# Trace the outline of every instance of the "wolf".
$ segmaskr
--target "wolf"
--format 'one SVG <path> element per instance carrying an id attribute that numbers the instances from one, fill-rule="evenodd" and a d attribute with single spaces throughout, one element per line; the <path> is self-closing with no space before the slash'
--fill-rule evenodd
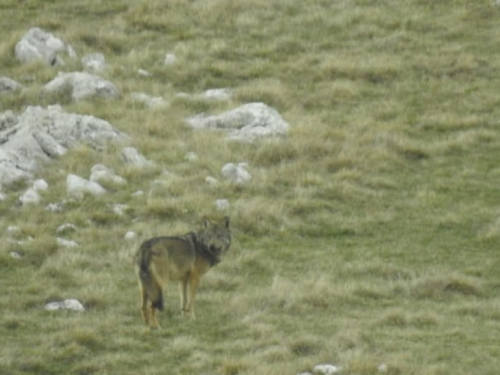
<path id="1" fill-rule="evenodd" d="M 220 262 L 222 257 L 228 250 L 231 244 L 230 218 L 226 216 L 221 223 L 209 221 L 205 216 L 202 221 L 201 229 L 196 232 L 190 232 L 181 236 L 170 236 L 154 237 L 143 242 L 136 253 L 134 261 L 136 274 L 138 279 L 141 297 L 141 312 L 144 322 L 151 328 L 155 329 L 159 327 L 155 311 L 164 309 L 163 293 L 166 289 L 169 281 L 179 281 L 179 288 L 182 314 L 195 318 L 194 309 L 194 304 L 196 293 L 201 277 L 211 268 Z"/>

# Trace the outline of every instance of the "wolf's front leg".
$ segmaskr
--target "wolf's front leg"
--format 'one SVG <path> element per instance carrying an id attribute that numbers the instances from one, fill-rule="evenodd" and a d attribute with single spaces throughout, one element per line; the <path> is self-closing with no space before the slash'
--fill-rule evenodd
<path id="1" fill-rule="evenodd" d="M 200 279 L 197 275 L 192 274 L 189 279 L 189 295 L 188 302 L 186 310 L 186 313 L 190 315 L 192 319 L 195 319 L 194 304 L 195 306 L 195 298 Z"/>
<path id="2" fill-rule="evenodd" d="M 184 279 L 180 281 L 179 285 L 179 289 L 181 306 L 181 312 L 182 316 L 186 315 L 187 311 L 187 306 L 188 298 L 187 294 L 188 288 L 189 274 L 187 274 L 184 278 Z"/>

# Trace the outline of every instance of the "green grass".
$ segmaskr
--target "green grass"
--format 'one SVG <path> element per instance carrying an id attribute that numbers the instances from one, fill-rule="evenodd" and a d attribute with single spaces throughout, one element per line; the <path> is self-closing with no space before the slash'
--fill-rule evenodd
<path id="1" fill-rule="evenodd" d="M 376 375 L 378 365 L 385 364 L 390 375 L 497 374 L 500 363 L 500 283 L 498 279 L 500 236 L 499 164 L 500 156 L 500 52 L 496 46 L 500 10 L 491 1 L 369 0 L 239 0 L 35 1 L 24 2 L 4 0 L 0 6 L 0 61 L 2 74 L 23 83 L 25 90 L 0 97 L 0 108 L 21 111 L 27 106 L 61 103 L 66 111 L 99 116 L 131 136 L 130 144 L 158 165 L 149 171 L 127 167 L 120 161 L 120 147 L 112 144 L 101 153 L 81 145 L 39 173 L 51 185 L 40 207 L 21 207 L 14 202 L 26 184 L 4 188 L 10 198 L 0 203 L 1 261 L 0 374 L 295 374 L 325 362 L 343 366 L 343 374 Z M 203 214 L 218 215 L 213 201 L 228 198 L 235 240 L 228 256 L 201 281 L 195 321 L 180 318 L 177 289 L 172 285 L 166 298 L 167 308 L 159 317 L 162 330 L 150 332 L 140 319 L 138 290 L 131 259 L 140 240 L 161 234 L 178 234 L 192 229 Z M 71 44 L 79 55 L 103 52 L 110 68 L 103 74 L 121 89 L 123 96 L 118 100 L 71 102 L 66 96 L 43 96 L 40 88 L 57 74 L 53 68 L 37 63 L 21 66 L 13 56 L 14 45 L 31 26 L 40 26 Z M 261 101 L 277 109 L 291 125 L 289 138 L 242 145 L 225 141 L 221 133 L 193 132 L 183 120 L 200 112 L 219 113 L 251 101 Z M 95 163 L 104 163 L 129 181 L 125 187 L 108 186 L 109 194 L 68 203 L 63 213 L 49 213 L 44 205 L 66 199 L 65 178 L 70 172 L 88 178 Z M 253 179 L 243 188 L 223 181 L 219 170 L 227 162 L 247 162 Z M 236 91 L 232 101 L 219 103 L 174 98 L 177 92 L 195 93 L 226 86 Z M 43 310 L 44 303 L 75 297 L 87 307 L 84 313 Z M 165 98 L 171 105 L 151 111 L 133 101 L 128 94 L 138 91 Z M 74 223 L 79 229 L 63 236 L 81 244 L 76 248 L 58 248 L 56 228 L 65 223 Z M 165 53 L 176 53 L 177 63 L 166 68 L 163 64 Z M 123 217 L 113 213 L 110 204 L 129 205 Z M 80 62 L 67 59 L 63 71 L 80 70 Z M 122 238 L 131 229 L 140 235 L 136 244 Z M 6 229 L 13 224 L 21 229 L 13 238 L 10 242 Z M 210 175 L 222 181 L 213 188 L 203 181 Z M 184 160 L 188 151 L 198 154 L 197 161 Z M 139 67 L 152 73 L 152 78 L 137 75 Z M 136 190 L 144 190 L 144 196 L 131 197 Z M 10 258 L 13 250 L 22 255 L 21 259 Z"/>

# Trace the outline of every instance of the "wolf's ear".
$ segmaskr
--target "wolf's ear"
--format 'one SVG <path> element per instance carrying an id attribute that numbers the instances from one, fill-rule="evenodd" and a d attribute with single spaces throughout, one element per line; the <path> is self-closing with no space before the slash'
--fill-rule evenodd
<path id="1" fill-rule="evenodd" d="M 225 216 L 223 222 L 224 222 L 224 226 L 227 228 L 229 228 L 230 222 L 230 218 L 227 216 Z"/>

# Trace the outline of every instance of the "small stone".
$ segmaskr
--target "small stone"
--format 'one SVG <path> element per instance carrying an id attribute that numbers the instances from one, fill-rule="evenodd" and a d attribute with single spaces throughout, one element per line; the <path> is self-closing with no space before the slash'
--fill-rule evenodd
<path id="1" fill-rule="evenodd" d="M 129 206 L 121 204 L 115 204 L 112 206 L 112 210 L 116 215 L 121 216 L 125 215 L 125 211 L 129 208 Z"/>
<path id="2" fill-rule="evenodd" d="M 155 163 L 147 159 L 142 155 L 136 149 L 132 147 L 125 147 L 121 153 L 121 158 L 125 163 L 134 167 L 143 168 L 147 168 L 154 167 Z"/>
<path id="3" fill-rule="evenodd" d="M 133 92 L 132 91 L 131 96 L 133 100 L 141 102 L 150 108 L 156 108 L 165 106 L 168 103 L 161 97 L 153 97 L 144 93 L 138 92 Z"/>
<path id="4" fill-rule="evenodd" d="M 384 373 L 388 371 L 388 368 L 386 364 L 383 363 L 381 364 L 377 367 L 377 369 L 379 372 L 383 372 Z"/>
<path id="5" fill-rule="evenodd" d="M 116 175 L 113 169 L 107 167 L 101 164 L 97 164 L 92 167 L 91 171 L 91 175 L 89 179 L 90 181 L 98 183 L 104 181 L 110 182 L 121 186 L 126 185 L 127 181 L 123 177 Z"/>
<path id="6" fill-rule="evenodd" d="M 45 305 L 45 309 L 49 311 L 62 310 L 82 311 L 86 311 L 84 307 L 78 300 L 74 299 L 65 299 L 67 300 L 56 302 L 51 302 Z"/>
<path id="7" fill-rule="evenodd" d="M 120 91 L 113 83 L 99 76 L 85 72 L 70 72 L 68 73 L 59 73 L 58 76 L 51 81 L 44 85 L 43 90 L 47 92 L 65 92 L 69 87 L 72 100 L 77 101 L 92 97 L 116 98 L 120 96 Z"/>
<path id="8" fill-rule="evenodd" d="M 81 61 L 85 68 L 86 69 L 92 72 L 100 73 L 106 69 L 106 63 L 104 55 L 100 53 L 95 53 L 84 56 Z"/>
<path id="9" fill-rule="evenodd" d="M 86 180 L 76 175 L 71 174 L 67 176 L 67 190 L 69 195 L 74 196 L 78 198 L 83 197 L 83 193 L 89 193 L 93 195 L 97 195 L 104 194 L 106 191 L 102 186 L 95 182 Z"/>
<path id="10" fill-rule="evenodd" d="M 139 197 L 144 195 L 144 191 L 143 190 L 139 190 L 135 192 L 132 195 L 132 197 Z"/>
<path id="11" fill-rule="evenodd" d="M 190 162 L 194 162 L 194 161 L 198 160 L 198 157 L 196 153 L 192 152 L 188 152 L 185 157 L 185 160 Z"/>
<path id="12" fill-rule="evenodd" d="M 78 243 L 74 241 L 68 240 L 61 238 L 57 238 L 57 243 L 59 246 L 66 247 L 78 247 L 79 245 Z"/>
<path id="13" fill-rule="evenodd" d="M 330 364 L 319 364 L 314 367 L 313 372 L 314 374 L 323 375 L 329 375 L 334 374 L 340 372 L 341 368 Z"/>
<path id="14" fill-rule="evenodd" d="M 62 212 L 64 208 L 64 204 L 60 202 L 61 203 L 49 203 L 45 208 L 46 211 L 53 212 Z"/>
<path id="15" fill-rule="evenodd" d="M 12 236 L 12 235 L 16 235 L 20 233 L 21 231 L 20 227 L 16 226 L 8 226 L 7 229 L 6 228 L 8 234 Z"/>
<path id="16" fill-rule="evenodd" d="M 215 204 L 218 210 L 225 210 L 229 209 L 230 205 L 228 200 L 226 199 L 217 199 L 215 202 Z"/>
<path id="17" fill-rule="evenodd" d="M 252 177 L 251 177 L 250 173 L 246 170 L 248 164 L 244 163 L 240 163 L 237 165 L 233 163 L 229 163 L 224 165 L 221 171 L 223 177 L 230 180 L 234 183 L 241 185 L 246 183 L 250 181 Z"/>
<path id="18" fill-rule="evenodd" d="M 17 82 L 7 77 L 0 77 L 0 95 L 12 92 L 17 90 L 21 88 L 22 86 Z"/>
<path id="19" fill-rule="evenodd" d="M 137 73 L 142 76 L 146 77 L 150 77 L 152 74 L 149 72 L 143 69 L 138 69 Z"/>
<path id="20" fill-rule="evenodd" d="M 77 231 L 75 230 L 79 229 L 73 224 L 67 223 L 60 226 L 56 229 L 56 233 L 59 234 L 60 234 Z"/>
<path id="21" fill-rule="evenodd" d="M 168 66 L 168 65 L 172 65 L 176 63 L 177 59 L 176 55 L 172 53 L 167 53 L 164 60 L 164 64 Z"/>
<path id="22" fill-rule="evenodd" d="M 206 91 L 201 94 L 201 97 L 208 100 L 219 101 L 221 101 L 230 100 L 232 96 L 232 93 L 230 89 L 224 88 L 219 88 L 217 89 L 210 89 Z"/>
<path id="23" fill-rule="evenodd" d="M 33 189 L 37 190 L 38 191 L 46 191 L 48 188 L 49 187 L 47 182 L 45 180 L 41 179 L 38 179 L 33 182 Z"/>
<path id="24" fill-rule="evenodd" d="M 14 252 L 10 252 L 10 256 L 15 259 L 21 259 L 22 257 L 19 253 L 12 251 Z"/>
<path id="25" fill-rule="evenodd" d="M 40 202 L 41 198 L 41 197 L 37 190 L 33 188 L 30 188 L 24 192 L 20 197 L 19 199 L 23 205 L 32 204 L 36 204 Z"/>
<path id="26" fill-rule="evenodd" d="M 220 183 L 219 182 L 216 178 L 209 176 L 208 175 L 205 179 L 205 181 L 208 185 L 212 186 L 216 186 Z"/>
<path id="27" fill-rule="evenodd" d="M 136 233 L 132 231 L 128 231 L 125 235 L 124 238 L 125 240 L 130 241 L 135 241 L 137 239 L 137 235 Z"/>

